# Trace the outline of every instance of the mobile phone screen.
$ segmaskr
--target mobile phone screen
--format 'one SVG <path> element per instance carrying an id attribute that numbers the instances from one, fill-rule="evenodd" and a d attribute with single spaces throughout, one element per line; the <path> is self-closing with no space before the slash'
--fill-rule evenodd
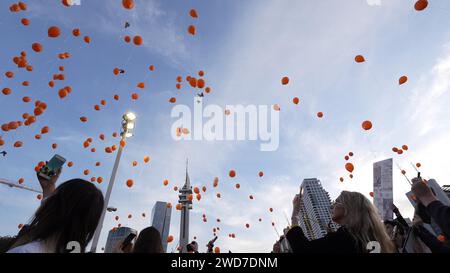
<path id="1" fill-rule="evenodd" d="M 122 250 L 126 248 L 132 241 L 136 236 L 136 234 L 132 233 L 130 233 L 126 238 L 123 243 L 122 246 Z"/>
<path id="2" fill-rule="evenodd" d="M 40 174 L 42 176 L 48 179 L 56 174 L 56 171 L 61 168 L 64 164 L 66 160 L 66 159 L 59 155 L 54 155 L 51 160 L 41 169 Z"/>

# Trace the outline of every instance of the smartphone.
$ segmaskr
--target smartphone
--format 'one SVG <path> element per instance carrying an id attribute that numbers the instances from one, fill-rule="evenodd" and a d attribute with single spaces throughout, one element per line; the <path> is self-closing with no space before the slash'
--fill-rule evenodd
<path id="1" fill-rule="evenodd" d="M 44 178 L 45 179 L 49 180 L 54 176 L 55 176 L 58 170 L 63 166 L 66 161 L 66 159 L 61 156 L 57 154 L 52 157 L 50 161 L 48 161 L 46 165 L 42 167 L 38 174 L 40 176 Z"/>
<path id="2" fill-rule="evenodd" d="M 123 243 L 122 244 L 121 250 L 124 251 L 124 249 L 125 249 L 130 245 L 132 241 L 136 236 L 136 234 L 132 233 L 130 233 L 125 239 Z"/>

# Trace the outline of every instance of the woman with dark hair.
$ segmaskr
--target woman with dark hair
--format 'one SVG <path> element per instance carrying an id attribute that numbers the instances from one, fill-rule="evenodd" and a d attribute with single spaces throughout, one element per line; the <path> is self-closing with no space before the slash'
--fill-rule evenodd
<path id="1" fill-rule="evenodd" d="M 164 253 L 163 247 L 162 244 L 161 236 L 159 232 L 156 228 L 152 227 L 147 227 L 140 232 L 133 249 L 133 253 Z"/>
<path id="2" fill-rule="evenodd" d="M 24 233 L 20 235 L 8 253 L 62 253 L 69 252 L 73 249 L 67 245 L 70 242 L 75 242 L 71 244 L 79 244 L 80 248 L 80 252 L 84 253 L 87 246 L 93 236 L 98 224 L 104 205 L 103 193 L 91 183 L 81 179 L 76 179 L 70 180 L 62 184 L 55 189 L 55 184 L 60 172 L 56 176 L 49 180 L 38 177 L 40 183 L 43 189 L 44 198 L 41 205 L 34 216 Z"/>

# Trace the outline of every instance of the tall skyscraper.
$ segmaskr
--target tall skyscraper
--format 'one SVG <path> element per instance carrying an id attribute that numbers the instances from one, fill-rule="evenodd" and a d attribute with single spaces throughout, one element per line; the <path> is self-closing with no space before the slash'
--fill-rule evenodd
<path id="1" fill-rule="evenodd" d="M 393 209 L 392 211 L 393 204 L 393 158 L 385 160 L 373 164 L 373 182 L 374 204 L 377 209 L 380 216 L 383 220 L 393 220 Z"/>
<path id="2" fill-rule="evenodd" d="M 192 209 L 192 193 L 193 193 L 188 173 L 188 162 L 186 162 L 186 177 L 184 186 L 179 190 L 179 203 L 181 206 L 180 232 L 179 246 L 182 253 L 187 253 L 187 249 L 186 247 L 189 242 L 189 210 Z"/>
<path id="3" fill-rule="evenodd" d="M 113 253 L 119 245 L 129 234 L 133 233 L 137 235 L 137 231 L 128 227 L 122 227 L 118 228 L 115 228 L 109 231 L 105 248 L 104 253 Z"/>
<path id="4" fill-rule="evenodd" d="M 170 228 L 171 212 L 171 207 L 169 208 L 167 207 L 167 203 L 165 202 L 157 201 L 154 206 L 152 210 L 151 220 L 152 224 L 152 226 L 158 230 L 160 232 L 164 251 L 167 252 L 167 239 L 169 235 Z"/>
<path id="5" fill-rule="evenodd" d="M 337 231 L 337 225 L 331 221 L 331 200 L 327 191 L 322 186 L 320 180 L 314 178 L 309 179 L 304 179 L 301 185 L 300 190 L 301 199 L 300 204 L 300 216 L 299 223 L 306 237 L 310 240 L 318 239 L 323 237 L 330 231 Z"/>

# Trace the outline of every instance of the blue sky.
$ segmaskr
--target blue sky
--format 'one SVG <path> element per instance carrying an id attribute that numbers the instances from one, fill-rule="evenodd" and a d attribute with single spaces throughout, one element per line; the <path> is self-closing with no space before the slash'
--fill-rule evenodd
<path id="1" fill-rule="evenodd" d="M 427 10 L 416 13 L 413 0 L 345 1 L 252 0 L 242 1 L 176 1 L 136 0 L 136 9 L 129 11 L 122 8 L 120 1 L 83 1 L 81 6 L 67 8 L 48 0 L 30 1 L 28 12 L 11 14 L 8 9 L 13 0 L 0 3 L 0 25 L 2 32 L 0 63 L 0 88 L 9 87 L 14 91 L 10 96 L 0 95 L 0 124 L 16 120 L 25 112 L 32 112 L 32 105 L 20 101 L 24 95 L 48 102 L 48 110 L 32 126 L 1 134 L 6 143 L 0 150 L 8 150 L 8 156 L 0 159 L 1 177 L 15 181 L 23 176 L 26 186 L 38 188 L 33 168 L 37 162 L 49 159 L 55 152 L 76 163 L 73 168 L 65 168 L 60 181 L 80 177 L 102 176 L 105 181 L 99 187 L 105 192 L 115 155 L 103 153 L 103 148 L 119 141 L 110 135 L 119 130 L 121 114 L 130 110 L 138 114 L 136 135 L 128 141 L 121 163 L 111 201 L 120 211 L 106 216 L 101 242 L 104 246 L 107 231 L 118 223 L 113 218 L 118 214 L 121 224 L 140 230 L 149 224 L 151 207 L 158 200 L 176 203 L 177 194 L 171 189 L 184 183 L 184 167 L 186 156 L 190 161 L 190 174 L 193 185 L 209 187 L 200 202 L 195 202 L 191 220 L 191 235 L 196 236 L 202 247 L 213 237 L 212 228 L 220 227 L 220 238 L 217 243 L 224 251 L 243 252 L 269 252 L 276 238 L 271 222 L 281 231 L 286 224 L 284 213 L 290 214 L 292 200 L 303 178 L 318 177 L 334 199 L 343 190 L 356 190 L 368 195 L 372 187 L 372 162 L 391 157 L 413 177 L 411 162 L 421 162 L 423 174 L 445 185 L 450 174 L 448 163 L 450 128 L 449 116 L 450 60 L 450 4 L 443 0 L 432 0 Z M 195 74 L 204 69 L 206 81 L 214 91 L 204 99 L 204 104 L 280 104 L 280 148 L 273 152 L 259 152 L 259 142 L 238 141 L 174 141 L 170 135 L 172 105 L 167 102 L 171 96 L 178 97 L 176 102 L 192 106 L 195 92 L 184 84 L 181 92 L 175 89 L 175 77 Z M 18 224 L 27 222 L 39 204 L 34 193 L 0 187 L 0 235 L 14 235 Z M 404 195 L 409 188 L 399 170 L 394 170 L 394 199 L 406 216 L 411 217 L 412 209 Z M 56 87 L 71 86 L 74 91 L 63 100 L 46 84 L 61 64 L 65 66 L 66 81 Z M 25 49 L 35 72 L 18 71 L 10 60 Z M 355 176 L 351 181 L 344 168 L 344 156 L 350 151 L 354 152 Z M 140 47 L 123 43 L 123 36 L 137 34 L 144 38 L 144 45 Z M 89 45 L 70 34 L 76 26 L 93 39 Z M 58 25 L 63 33 L 58 39 L 47 39 L 47 27 Z M 392 147 L 404 144 L 411 149 L 399 157 L 391 152 Z M 81 147 L 87 137 L 94 137 L 95 154 Z M 178 212 L 173 210 L 171 233 L 178 238 Z M 44 125 L 50 126 L 52 132 L 38 141 L 34 137 Z M 361 129 L 361 121 L 371 119 L 375 127 L 367 133 Z M 33 42 L 43 43 L 44 53 L 36 54 L 30 49 Z M 109 103 L 99 113 L 92 108 L 103 98 Z M 195 37 L 187 34 L 187 26 L 195 23 L 198 33 Z M 56 54 L 68 51 L 73 55 L 69 60 L 58 60 Z M 366 63 L 356 64 L 353 58 L 360 53 L 366 57 Z M 126 73 L 117 77 L 112 73 L 115 66 L 125 69 Z M 200 19 L 192 19 L 188 13 L 192 7 L 198 11 Z M 11 148 L 16 139 L 25 142 L 22 149 Z M 21 17 L 30 18 L 31 26 L 25 27 L 20 24 Z M 410 80 L 399 87 L 398 78 L 406 74 Z M 153 157 L 150 165 L 141 164 L 145 154 Z M 290 85 L 281 86 L 280 78 L 290 76 Z M 125 180 L 132 178 L 136 185 L 130 189 L 125 186 Z M 130 96 L 134 91 L 141 95 L 138 101 L 132 103 Z M 229 169 L 236 169 L 237 177 L 232 179 L 227 176 Z M 11 80 L 2 75 L 8 70 L 17 75 Z M 146 88 L 140 91 L 136 89 L 137 82 L 146 82 Z M 216 175 L 220 181 L 217 190 L 211 186 Z M 296 106 L 290 102 L 295 95 L 302 101 Z M 78 122 L 80 115 L 89 117 L 89 123 Z M 100 132 L 108 136 L 104 143 L 97 138 Z M 114 93 L 122 96 L 118 103 L 112 99 Z M 321 121 L 315 116 L 320 110 L 325 114 Z M 83 176 L 83 169 L 91 169 L 91 176 Z M 30 81 L 29 88 L 19 85 L 24 80 Z M 131 167 L 133 159 L 139 161 L 139 167 Z M 56 151 L 51 149 L 51 143 L 59 143 Z M 257 176 L 260 169 L 266 174 L 262 179 Z M 155 65 L 155 72 L 148 71 L 148 65 Z M 125 21 L 131 22 L 131 27 L 124 30 Z M 163 186 L 163 179 L 171 181 L 168 187 Z M 227 238 L 229 233 L 236 233 L 236 239 Z M 206 214 L 209 222 L 203 223 L 202 214 Z M 235 183 L 241 183 L 241 190 L 234 189 Z M 214 197 L 218 191 L 222 194 L 221 200 Z M 101 167 L 94 167 L 96 161 L 103 162 Z M 344 184 L 338 181 L 341 176 L 346 177 Z M 256 200 L 248 200 L 251 193 Z M 133 219 L 125 219 L 131 212 Z"/>

